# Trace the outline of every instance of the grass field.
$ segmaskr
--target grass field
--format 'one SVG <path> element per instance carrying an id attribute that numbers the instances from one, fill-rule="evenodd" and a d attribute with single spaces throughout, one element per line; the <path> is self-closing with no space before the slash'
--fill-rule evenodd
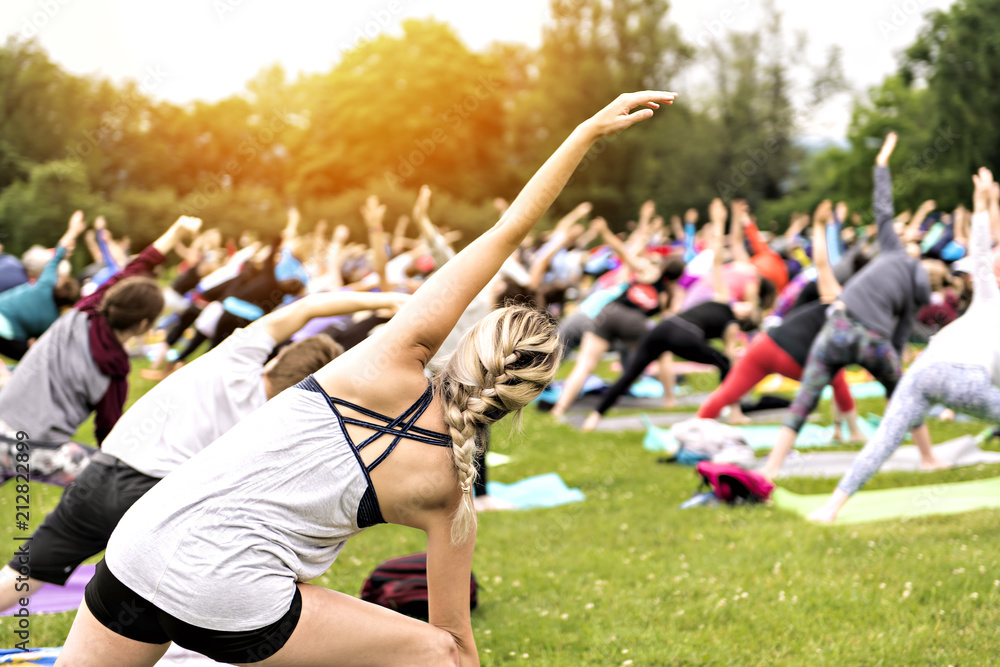
<path id="1" fill-rule="evenodd" d="M 495 450 L 513 457 L 512 463 L 490 470 L 491 479 L 506 482 L 553 471 L 586 494 L 586 501 L 553 509 L 481 514 L 474 569 L 480 584 L 480 606 L 472 616 L 483 665 L 848 665 L 983 665 L 1000 661 L 1000 511 L 845 526 L 815 526 L 794 515 L 769 507 L 677 509 L 698 487 L 693 469 L 656 463 L 657 456 L 641 448 L 641 433 L 581 433 L 529 408 L 520 435 L 498 427 L 493 440 Z M 319 584 L 357 595 L 365 577 L 380 560 L 425 549 L 422 533 L 392 526 L 379 526 L 353 539 Z M 926 473 L 877 475 L 869 489 L 1000 476 L 1000 464 Z M 74 617 L 70 614 L 33 616 L 32 646 L 62 645 Z M 14 545 L 14 488 L 10 483 L 0 489 L 0 543 Z M 57 501 L 62 489 L 35 484 L 31 488 L 32 518 L 36 523 Z M 930 421 L 935 442 L 982 430 L 984 424 Z M 832 490 L 837 480 L 791 479 L 781 485 L 795 492 L 824 493 Z M 0 620 L 0 647 L 15 642 L 9 619 Z M 884 399 L 859 401 L 859 412 L 883 413 Z M 151 388 L 134 373 L 132 399 Z M 712 385 L 711 378 L 693 378 L 699 389 Z M 93 438 L 89 423 L 81 429 L 81 439 Z M 830 409 L 826 402 L 819 411 L 828 418 Z"/>

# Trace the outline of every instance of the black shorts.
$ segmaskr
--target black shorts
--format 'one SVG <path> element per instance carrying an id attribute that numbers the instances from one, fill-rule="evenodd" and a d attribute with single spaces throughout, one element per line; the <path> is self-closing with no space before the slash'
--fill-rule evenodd
<path id="1" fill-rule="evenodd" d="M 93 455 L 90 463 L 65 490 L 57 506 L 45 519 L 32 536 L 27 555 L 16 556 L 8 563 L 12 569 L 44 582 L 63 586 L 72 572 L 85 560 L 104 550 L 111 535 L 121 518 L 136 501 L 158 482 L 159 478 L 148 476 L 99 451 Z"/>
<path id="2" fill-rule="evenodd" d="M 182 647 L 223 663 L 255 663 L 270 657 L 285 645 L 295 628 L 301 615 L 302 597 L 297 586 L 288 612 L 274 623 L 256 630 L 234 632 L 205 629 L 184 622 L 165 612 L 135 593 L 116 578 L 103 560 L 97 566 L 95 575 L 85 589 L 85 601 L 89 610 L 100 623 L 113 632 L 129 639 L 151 644 L 162 644 L 172 641 Z"/>

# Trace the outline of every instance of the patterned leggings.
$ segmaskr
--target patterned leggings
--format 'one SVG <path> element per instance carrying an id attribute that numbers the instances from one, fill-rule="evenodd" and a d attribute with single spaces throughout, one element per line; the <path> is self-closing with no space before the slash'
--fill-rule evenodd
<path id="1" fill-rule="evenodd" d="M 899 357 L 890 340 L 839 310 L 835 310 L 829 316 L 812 345 L 802 376 L 801 387 L 790 408 L 791 413 L 783 424 L 798 433 L 808 417 L 820 400 L 823 389 L 841 369 L 851 364 L 858 364 L 867 370 L 885 387 L 887 397 L 892 395 L 901 375 L 901 367 Z"/>
<path id="2" fill-rule="evenodd" d="M 995 423 L 1000 423 L 1000 389 L 993 385 L 987 371 L 979 366 L 938 362 L 907 373 L 903 378 L 874 436 L 861 451 L 851 468 L 837 486 L 849 495 L 856 493 L 875 473 L 903 440 L 907 431 L 922 424 L 926 413 L 933 404 L 940 403 L 959 412 Z"/>

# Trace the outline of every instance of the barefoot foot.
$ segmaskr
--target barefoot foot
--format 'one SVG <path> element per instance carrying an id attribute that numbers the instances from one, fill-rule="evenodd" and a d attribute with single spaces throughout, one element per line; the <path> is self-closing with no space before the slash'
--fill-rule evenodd
<path id="1" fill-rule="evenodd" d="M 808 515 L 808 520 L 818 523 L 833 523 L 835 520 L 838 512 L 825 506 Z"/>
<path id="2" fill-rule="evenodd" d="M 928 472 L 932 471 L 949 469 L 954 466 L 952 463 L 933 458 L 933 459 L 921 461 L 921 469 Z"/>
<path id="3" fill-rule="evenodd" d="M 591 412 L 587 417 L 581 426 L 581 430 L 585 432 L 593 431 L 599 423 L 601 419 L 600 413 L 596 412 Z"/>

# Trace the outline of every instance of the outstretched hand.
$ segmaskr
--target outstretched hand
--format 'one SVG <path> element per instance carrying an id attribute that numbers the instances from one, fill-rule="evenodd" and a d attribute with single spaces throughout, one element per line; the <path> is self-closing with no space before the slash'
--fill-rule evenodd
<path id="1" fill-rule="evenodd" d="M 619 95 L 613 102 L 583 123 L 595 136 L 595 138 L 616 134 L 643 120 L 651 118 L 660 105 L 669 105 L 673 103 L 677 93 L 660 91 L 643 91 Z M 648 107 L 633 112 L 638 107 Z"/>
<path id="2" fill-rule="evenodd" d="M 716 223 L 720 222 L 724 223 L 727 216 L 727 211 L 725 205 L 720 198 L 714 198 L 709 205 L 709 217 L 712 223 Z"/>
<path id="3" fill-rule="evenodd" d="M 377 196 L 372 195 L 367 198 L 366 202 L 360 209 L 365 225 L 370 229 L 381 229 L 382 223 L 386 210 L 386 206 L 380 202 Z"/>
<path id="4" fill-rule="evenodd" d="M 833 207 L 831 200 L 828 199 L 821 202 L 816 209 L 813 216 L 813 225 L 822 225 L 824 226 L 831 220 Z"/>
<path id="5" fill-rule="evenodd" d="M 431 190 L 427 185 L 423 185 L 420 189 L 418 196 L 413 208 L 413 213 L 412 217 L 414 222 L 419 225 L 426 218 L 429 206 L 431 195 Z"/>
<path id="6" fill-rule="evenodd" d="M 995 184 L 992 172 L 987 167 L 981 167 L 977 174 L 973 174 L 972 178 L 974 185 L 974 196 L 973 194 L 974 207 L 977 212 L 987 210 Z"/>
<path id="7" fill-rule="evenodd" d="M 609 230 L 606 221 L 603 217 L 595 217 L 590 222 L 590 230 L 591 230 L 597 233 L 602 233 Z"/>
<path id="8" fill-rule="evenodd" d="M 876 165 L 882 167 L 888 166 L 888 162 L 895 148 L 897 141 L 897 134 L 894 132 L 890 132 L 886 137 L 879 153 L 876 159 Z"/>
<path id="9" fill-rule="evenodd" d="M 87 228 L 87 225 L 84 219 L 84 214 L 82 210 L 77 210 L 72 215 L 69 221 L 66 234 L 75 238 Z"/>

